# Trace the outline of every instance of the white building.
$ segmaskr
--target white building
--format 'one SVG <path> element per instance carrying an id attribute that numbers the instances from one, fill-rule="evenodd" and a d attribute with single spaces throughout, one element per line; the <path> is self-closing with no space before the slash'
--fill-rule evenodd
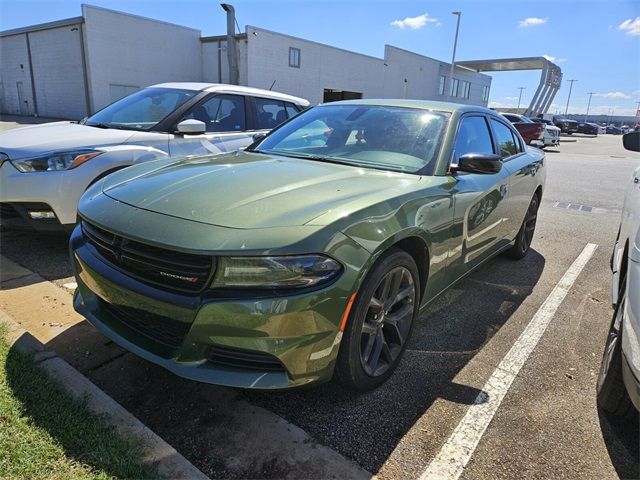
<path id="1" fill-rule="evenodd" d="M 81 17 L 0 32 L 0 112 L 5 113 L 79 119 L 130 93 L 151 84 L 175 81 L 230 83 L 226 36 L 202 37 L 199 30 L 83 4 Z M 244 34 L 235 35 L 239 85 L 270 89 L 309 99 L 312 103 L 353 98 L 401 98 L 450 100 L 444 89 L 449 86 L 450 64 L 391 46 L 385 45 L 384 58 L 377 58 L 247 25 Z M 456 102 L 487 106 L 491 76 L 456 67 L 452 88 Z"/>

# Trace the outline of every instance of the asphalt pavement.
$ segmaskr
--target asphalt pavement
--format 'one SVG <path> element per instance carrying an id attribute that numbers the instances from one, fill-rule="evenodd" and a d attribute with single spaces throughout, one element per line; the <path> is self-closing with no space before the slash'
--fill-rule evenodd
<path id="1" fill-rule="evenodd" d="M 211 477 L 294 477 L 305 471 L 304 461 L 313 461 L 313 456 L 301 457 L 294 468 L 291 450 L 325 446 L 382 479 L 418 478 L 430 466 L 467 412 L 474 408 L 488 380 L 568 269 L 589 242 L 598 246 L 553 316 L 545 333 L 519 372 L 476 447 L 461 477 L 465 479 L 506 478 L 638 478 L 638 422 L 620 422 L 598 410 L 595 400 L 595 383 L 611 315 L 609 258 L 618 226 L 624 190 L 633 170 L 640 162 L 640 154 L 624 151 L 620 136 L 575 137 L 546 153 L 547 179 L 531 253 L 520 262 L 497 257 L 440 297 L 418 323 L 402 363 L 389 382 L 371 393 L 354 394 L 333 383 L 298 391 L 273 393 L 234 390 L 185 381 L 116 347 L 82 321 L 50 340 L 49 345 Z M 71 283 L 65 236 L 1 232 L 0 254 L 60 286 Z M 255 455 L 256 435 L 286 437 L 295 426 L 309 434 L 304 441 L 274 443 L 266 456 Z"/>

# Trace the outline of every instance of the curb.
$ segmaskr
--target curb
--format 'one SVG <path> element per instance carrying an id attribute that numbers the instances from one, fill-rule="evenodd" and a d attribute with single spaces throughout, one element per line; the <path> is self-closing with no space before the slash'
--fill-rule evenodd
<path id="1" fill-rule="evenodd" d="M 54 352 L 47 350 L 42 343 L 18 325 L 10 316 L 0 309 L 0 323 L 8 324 L 8 332 L 7 339 L 10 345 L 21 352 L 33 354 L 35 362 L 53 378 L 62 384 L 74 398 L 87 398 L 89 408 L 93 413 L 108 417 L 122 435 L 139 439 L 146 446 L 144 461 L 157 464 L 158 473 L 168 478 L 177 479 L 188 479 L 207 480 L 207 477 L 184 457 L 130 413 Z"/>

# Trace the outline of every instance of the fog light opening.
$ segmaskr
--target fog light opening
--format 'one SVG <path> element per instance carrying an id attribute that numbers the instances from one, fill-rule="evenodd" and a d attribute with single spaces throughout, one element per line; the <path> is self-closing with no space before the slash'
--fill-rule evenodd
<path id="1" fill-rule="evenodd" d="M 55 213 L 52 211 L 29 211 L 28 213 L 31 218 L 35 220 L 54 219 L 56 218 Z"/>

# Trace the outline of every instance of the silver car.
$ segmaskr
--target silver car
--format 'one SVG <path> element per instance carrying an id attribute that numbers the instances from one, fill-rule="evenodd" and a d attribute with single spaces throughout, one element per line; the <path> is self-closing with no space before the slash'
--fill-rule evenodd
<path id="1" fill-rule="evenodd" d="M 612 298 L 615 309 L 606 344 L 601 367 L 597 382 L 597 403 L 605 410 L 613 414 L 623 416 L 633 413 L 633 409 L 640 410 L 640 166 L 634 172 L 625 197 L 620 228 L 611 261 L 613 275 L 612 282 Z M 640 151 L 640 131 L 626 134 L 623 138 L 625 148 L 634 151 Z"/>
<path id="2" fill-rule="evenodd" d="M 33 228 L 37 230 L 70 229 L 76 222 L 76 209 L 79 198 L 91 184 L 112 172 L 137 163 L 164 158 L 228 152 L 248 146 L 255 135 L 269 130 L 298 113 L 309 105 L 307 100 L 275 92 L 233 85 L 194 83 L 165 83 L 146 88 L 114 103 L 80 122 L 57 122 L 26 127 L 0 133 L 0 226 L 12 228 Z"/>

